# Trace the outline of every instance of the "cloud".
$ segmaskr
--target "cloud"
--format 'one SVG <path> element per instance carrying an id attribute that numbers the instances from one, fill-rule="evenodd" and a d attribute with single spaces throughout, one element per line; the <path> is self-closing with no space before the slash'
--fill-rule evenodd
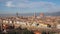
<path id="1" fill-rule="evenodd" d="M 33 2 L 25 3 L 23 2 L 17 3 L 14 5 L 12 1 L 8 1 L 6 4 L 6 6 L 15 7 L 13 6 L 17 7 L 26 8 L 27 7 L 31 8 L 38 7 L 45 7 L 49 6 L 50 8 L 50 6 L 54 6 L 54 4 L 49 2 Z"/>
<path id="2" fill-rule="evenodd" d="M 6 6 L 9 7 L 14 7 L 25 8 L 29 8 L 33 9 L 37 8 L 35 9 L 40 8 L 38 9 L 42 8 L 49 12 L 51 12 L 54 11 L 52 12 L 56 11 L 60 11 L 60 7 L 55 4 L 56 3 L 50 2 L 46 2 L 42 1 L 38 2 L 33 2 L 35 1 L 32 2 L 28 0 L 14 0 L 6 2 Z M 14 3 L 14 4 L 13 5 L 13 3 Z"/>
<path id="3" fill-rule="evenodd" d="M 6 1 L 6 6 L 9 7 L 13 7 L 16 6 L 12 4 L 13 2 L 12 1 L 8 1 L 7 3 Z"/>

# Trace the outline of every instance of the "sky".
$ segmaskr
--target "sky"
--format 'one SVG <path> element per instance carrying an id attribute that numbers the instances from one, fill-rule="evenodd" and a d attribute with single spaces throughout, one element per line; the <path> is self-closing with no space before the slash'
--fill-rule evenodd
<path id="1" fill-rule="evenodd" d="M 0 14 L 15 14 L 16 12 L 21 13 L 32 13 L 37 12 L 35 13 L 45 12 L 43 13 L 50 12 L 48 13 L 56 12 L 60 11 L 60 0 L 0 0 Z"/>

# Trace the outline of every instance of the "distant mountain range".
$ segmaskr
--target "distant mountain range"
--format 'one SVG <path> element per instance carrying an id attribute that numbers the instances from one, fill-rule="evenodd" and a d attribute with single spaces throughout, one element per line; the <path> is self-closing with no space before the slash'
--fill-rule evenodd
<path id="1" fill-rule="evenodd" d="M 49 13 L 45 13 L 45 15 L 46 15 L 49 16 L 47 15 L 54 16 L 60 16 L 60 10 L 59 12 Z"/>
<path id="2" fill-rule="evenodd" d="M 59 12 L 49 13 L 44 13 L 45 16 L 60 16 L 60 10 Z M 30 14 L 17 14 L 20 16 L 33 16 L 35 14 L 32 13 L 28 13 Z M 0 14 L 0 16 L 16 16 L 16 14 Z M 41 15 L 39 14 L 41 13 L 36 13 L 37 16 Z"/>

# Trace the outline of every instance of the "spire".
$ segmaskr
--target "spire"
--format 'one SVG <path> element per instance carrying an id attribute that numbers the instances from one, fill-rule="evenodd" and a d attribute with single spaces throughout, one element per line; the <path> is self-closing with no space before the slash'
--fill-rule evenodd
<path id="1" fill-rule="evenodd" d="M 34 18 L 36 18 L 36 12 L 34 12 Z"/>

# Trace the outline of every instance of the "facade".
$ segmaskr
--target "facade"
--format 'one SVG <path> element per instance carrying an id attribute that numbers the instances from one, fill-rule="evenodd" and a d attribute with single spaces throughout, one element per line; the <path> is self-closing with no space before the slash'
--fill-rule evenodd
<path id="1" fill-rule="evenodd" d="M 57 26 L 57 29 L 60 29 L 60 24 L 57 24 L 56 28 Z"/>

